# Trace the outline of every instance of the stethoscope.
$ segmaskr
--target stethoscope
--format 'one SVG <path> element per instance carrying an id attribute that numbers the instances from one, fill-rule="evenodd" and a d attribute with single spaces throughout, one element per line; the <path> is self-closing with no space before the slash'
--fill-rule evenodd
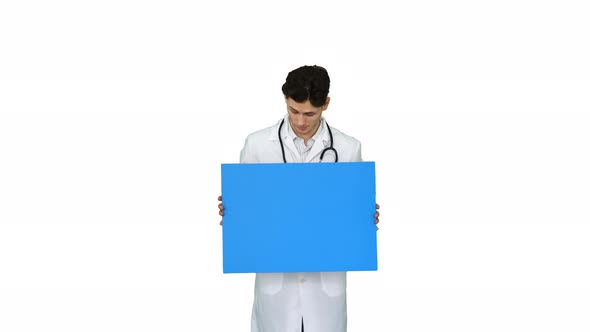
<path id="1" fill-rule="evenodd" d="M 333 136 L 331 130 L 329 126 L 326 121 L 326 126 L 328 130 L 330 138 L 330 146 L 322 150 L 320 157 L 321 162 L 325 153 L 326 152 L 332 150 L 335 154 L 335 162 L 338 162 L 338 154 L 335 148 L 333 148 Z M 285 155 L 284 147 L 283 142 L 281 138 L 281 130 L 284 123 L 284 119 L 283 119 L 280 124 L 278 131 L 278 136 L 281 147 L 282 155 L 284 163 L 287 163 Z"/>

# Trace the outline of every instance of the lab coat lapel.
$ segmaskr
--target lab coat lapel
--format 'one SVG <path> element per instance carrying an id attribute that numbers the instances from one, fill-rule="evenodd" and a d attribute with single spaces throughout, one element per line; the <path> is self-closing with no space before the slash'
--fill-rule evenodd
<path id="1" fill-rule="evenodd" d="M 294 161 L 292 157 L 297 155 L 298 154 L 296 146 L 295 146 L 293 138 L 285 134 L 282 134 L 283 141 L 285 148 L 285 153 L 287 161 L 288 162 L 294 162 Z M 290 125 L 289 124 L 286 120 L 286 126 Z M 283 130 L 285 129 L 284 127 Z"/>
<path id="2" fill-rule="evenodd" d="M 292 137 L 289 136 L 287 126 L 290 126 L 288 119 L 288 116 L 283 117 L 284 123 L 280 133 L 283 142 L 283 146 L 285 150 L 285 157 L 288 162 L 294 162 L 293 156 L 297 154 L 297 150 Z M 282 120 L 277 123 L 277 125 L 271 129 L 271 133 L 268 140 L 277 141 L 279 144 L 278 135 L 278 130 L 280 126 Z"/>
<path id="3" fill-rule="evenodd" d="M 330 144 L 329 139 L 329 134 L 326 125 L 326 121 L 322 119 L 321 125 L 322 127 L 322 132 L 315 142 L 306 159 L 305 162 L 309 162 L 315 160 L 319 163 L 319 158 L 322 151 Z"/>

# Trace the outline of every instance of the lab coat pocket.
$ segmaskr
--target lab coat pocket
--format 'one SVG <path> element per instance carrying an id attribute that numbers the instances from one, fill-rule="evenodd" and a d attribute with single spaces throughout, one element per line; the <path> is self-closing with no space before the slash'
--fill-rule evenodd
<path id="1" fill-rule="evenodd" d="M 282 288 L 283 284 L 283 273 L 257 273 L 256 275 L 255 286 L 256 290 L 266 295 L 274 295 L 279 292 Z"/>
<path id="2" fill-rule="evenodd" d="M 332 297 L 341 295 L 345 293 L 346 287 L 346 272 L 320 272 L 321 277 L 322 289 L 327 295 Z"/>

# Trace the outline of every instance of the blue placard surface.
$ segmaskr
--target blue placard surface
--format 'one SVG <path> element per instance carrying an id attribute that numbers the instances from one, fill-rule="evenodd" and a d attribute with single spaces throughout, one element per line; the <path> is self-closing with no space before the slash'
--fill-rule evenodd
<path id="1" fill-rule="evenodd" d="M 341 162 L 335 163 L 221 164 L 224 213 L 223 222 L 223 273 L 367 271 L 377 270 L 376 226 L 374 220 L 376 198 L 374 162 Z"/>

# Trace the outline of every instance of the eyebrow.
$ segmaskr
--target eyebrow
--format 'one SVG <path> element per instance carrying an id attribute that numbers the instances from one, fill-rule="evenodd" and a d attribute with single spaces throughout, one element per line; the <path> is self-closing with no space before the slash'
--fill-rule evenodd
<path id="1" fill-rule="evenodd" d="M 313 115 L 317 113 L 315 112 L 311 111 L 313 112 L 304 112 L 303 114 Z M 293 111 L 300 112 L 302 112 L 296 109 L 291 106 L 288 107 Z"/>

